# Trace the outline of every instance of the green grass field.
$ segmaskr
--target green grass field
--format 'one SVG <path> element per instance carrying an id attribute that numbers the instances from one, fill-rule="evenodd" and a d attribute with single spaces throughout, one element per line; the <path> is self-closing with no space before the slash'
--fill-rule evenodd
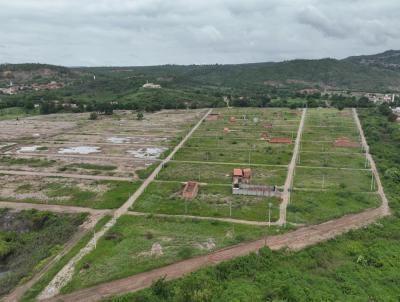
<path id="1" fill-rule="evenodd" d="M 279 186 L 283 185 L 286 177 L 287 171 L 286 167 L 269 167 L 229 164 L 208 164 L 203 162 L 195 163 L 177 162 L 169 162 L 160 172 L 158 178 L 160 180 L 185 182 L 191 180 L 208 183 L 217 184 L 232 184 L 232 172 L 234 168 L 244 168 L 251 167 L 252 171 L 252 179 L 255 184 L 266 184 Z"/>
<path id="2" fill-rule="evenodd" d="M 341 153 L 317 152 L 300 152 L 300 163 L 297 164 L 300 166 L 329 167 L 345 168 L 364 169 L 366 162 L 366 158 L 364 154 L 358 153 L 351 153 L 347 154 Z"/>
<path id="3" fill-rule="evenodd" d="M 208 253 L 212 250 L 235 244 L 244 241 L 262 237 L 266 231 L 273 233 L 279 233 L 281 229 L 249 226 L 217 222 L 170 218 L 140 217 L 126 215 L 121 217 L 116 224 L 98 243 L 96 249 L 86 256 L 77 264 L 72 280 L 61 292 L 67 292 L 86 287 L 99 283 L 121 278 L 146 271 L 197 255 Z M 151 253 L 157 243 L 161 246 L 162 254 L 155 255 Z"/>
<path id="4" fill-rule="evenodd" d="M 11 107 L 9 108 L 5 108 L 0 110 L 0 120 L 16 119 L 19 118 L 27 117 L 39 114 L 39 111 L 37 110 L 25 110 L 24 108 L 18 107 Z"/>
<path id="5" fill-rule="evenodd" d="M 79 182 L 63 182 L 64 178 L 48 178 L 46 182 L 38 186 L 37 183 L 33 184 L 29 181 L 20 184 L 15 190 L 15 194 L 18 194 L 22 197 L 16 198 L 0 194 L 0 200 L 20 202 L 56 204 L 74 206 L 89 207 L 99 209 L 119 208 L 139 186 L 141 182 L 109 181 L 88 181 L 85 188 L 81 188 Z M 46 200 L 40 197 L 32 197 L 38 190 L 46 196 Z M 105 188 L 105 192 L 100 192 L 98 188 Z M 51 182 L 47 181 L 51 179 Z"/>
<path id="6" fill-rule="evenodd" d="M 314 224 L 340 217 L 346 214 L 359 212 L 368 208 L 377 208 L 380 204 L 380 198 L 378 194 L 374 193 L 358 193 L 345 190 L 341 191 L 309 192 L 303 191 L 296 191 L 292 193 L 291 202 L 287 209 L 287 221 L 294 223 Z"/>
<path id="7" fill-rule="evenodd" d="M 371 192 L 371 172 L 366 170 L 354 170 L 332 169 L 303 168 L 297 167 L 294 179 L 294 187 L 297 188 L 311 189 L 348 190 L 358 192 Z"/>
<path id="8" fill-rule="evenodd" d="M 221 148 L 217 149 L 207 148 L 181 148 L 174 157 L 174 160 L 187 161 L 202 161 L 234 163 L 245 163 L 278 165 L 282 165 L 286 164 L 291 160 L 293 145 L 289 145 L 269 145 L 261 149 L 252 150 L 252 149 L 246 151 L 242 150 L 238 151 L 233 148 Z"/>
<path id="9" fill-rule="evenodd" d="M 181 193 L 183 188 L 183 184 L 176 182 L 153 182 L 135 203 L 132 210 L 142 212 L 164 214 L 182 214 L 211 217 L 228 217 L 247 220 L 267 221 L 268 207 L 272 202 L 271 213 L 271 221 L 277 220 L 279 215 L 279 205 L 280 201 L 276 198 L 246 196 L 232 195 L 231 186 L 223 186 L 209 185 L 200 187 L 198 196 L 195 199 L 187 201 L 181 198 Z M 230 207 L 232 212 L 230 217 Z"/>

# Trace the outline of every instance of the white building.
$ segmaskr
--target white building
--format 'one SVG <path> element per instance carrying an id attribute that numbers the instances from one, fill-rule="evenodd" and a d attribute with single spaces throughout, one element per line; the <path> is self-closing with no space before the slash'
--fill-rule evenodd
<path id="1" fill-rule="evenodd" d="M 142 86 L 144 88 L 157 89 L 161 88 L 161 85 L 152 83 L 149 83 L 147 80 L 147 83 Z"/>

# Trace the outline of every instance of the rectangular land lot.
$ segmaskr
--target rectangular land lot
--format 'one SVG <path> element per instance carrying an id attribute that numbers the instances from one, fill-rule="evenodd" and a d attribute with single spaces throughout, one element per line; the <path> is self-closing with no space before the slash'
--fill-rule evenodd
<path id="1" fill-rule="evenodd" d="M 176 145 L 180 139 L 204 113 L 204 110 L 166 110 L 151 114 L 146 114 L 143 120 L 139 121 L 135 118 L 135 114 L 129 111 L 117 111 L 111 116 L 99 116 L 98 120 L 88 120 L 89 114 L 62 114 L 44 115 L 12 121 L 10 120 L 0 121 L 0 169 L 5 170 L 9 168 L 24 171 L 34 171 L 54 173 L 62 172 L 74 174 L 105 175 L 123 177 L 136 177 L 136 171 L 142 170 L 163 158 L 172 146 Z M 43 159 L 42 164 L 38 164 L 38 159 Z"/>
<path id="2" fill-rule="evenodd" d="M 360 136 L 351 109 L 341 111 L 334 109 L 309 109 L 305 120 L 305 124 L 297 167 L 295 173 L 293 186 L 294 190 L 291 195 L 291 202 L 288 208 L 288 222 L 312 224 L 342 216 L 348 214 L 379 206 L 380 202 L 379 195 L 377 195 L 371 171 L 367 165 L 366 157 L 361 147 Z"/>
<path id="3" fill-rule="evenodd" d="M 251 184 L 274 186 L 281 190 L 287 175 L 287 166 L 292 157 L 294 140 L 300 120 L 301 111 L 297 110 L 267 108 L 238 108 L 228 109 L 214 109 L 212 118 L 206 119 L 174 157 L 172 161 L 165 165 L 157 177 L 160 182 L 153 183 L 148 189 L 135 203 L 132 210 L 140 212 L 163 214 L 183 214 L 207 217 L 214 217 L 233 218 L 252 221 L 267 221 L 268 205 L 271 204 L 271 221 L 278 219 L 280 199 L 275 197 L 238 196 L 232 194 L 232 172 L 234 168 L 251 168 Z M 183 183 L 189 181 L 196 181 L 200 183 L 200 190 L 198 194 L 193 200 L 187 201 L 181 198 Z M 289 138 L 293 143 L 271 143 L 269 139 L 276 136 Z M 266 137 L 262 138 L 260 133 L 268 133 Z M 229 127 L 230 131 L 224 133 L 224 129 Z"/>
<path id="4" fill-rule="evenodd" d="M 287 172 L 287 167 L 241 165 L 234 164 L 198 162 L 196 163 L 188 162 L 172 161 L 165 166 L 161 171 L 158 177 L 159 180 L 185 182 L 189 180 L 213 184 L 232 184 L 232 175 L 231 175 L 233 168 L 242 168 L 251 167 L 252 171 L 252 179 L 255 184 L 275 184 L 278 186 L 283 186 Z"/>
<path id="5" fill-rule="evenodd" d="M 269 228 L 226 223 L 214 221 L 204 221 L 174 218 L 141 217 L 125 215 L 121 217 L 116 224 L 97 244 L 97 248 L 77 263 L 72 281 L 61 291 L 66 292 L 108 281 L 125 277 L 198 255 L 205 254 L 217 249 L 244 241 L 262 237 L 266 233 L 273 234 L 279 233 L 279 229 L 273 227 Z"/>
<path id="6" fill-rule="evenodd" d="M 181 194 L 184 184 L 177 182 L 153 182 L 134 205 L 132 210 L 148 213 L 190 215 L 210 217 L 229 217 L 237 219 L 245 220 L 268 221 L 268 211 L 269 203 L 271 203 L 271 220 L 274 221 L 279 217 L 279 199 L 275 198 L 255 197 L 251 196 L 233 195 L 231 186 L 206 185 L 200 187 L 198 195 L 194 200 L 186 200 L 182 198 Z"/>
<path id="7" fill-rule="evenodd" d="M 81 179 L 52 177 L 27 176 L 23 175 L 0 175 L 0 200 L 5 201 L 40 203 L 76 206 L 98 208 L 98 209 L 107 208 L 116 208 L 122 205 L 137 188 L 140 184 L 139 180 L 135 182 L 119 181 L 101 181 Z"/>

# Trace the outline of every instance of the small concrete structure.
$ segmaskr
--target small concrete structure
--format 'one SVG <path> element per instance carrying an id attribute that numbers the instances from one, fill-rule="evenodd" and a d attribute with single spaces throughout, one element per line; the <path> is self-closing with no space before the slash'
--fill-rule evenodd
<path id="1" fill-rule="evenodd" d="M 232 175 L 232 194 L 235 195 L 261 196 L 272 197 L 280 197 L 282 193 L 277 190 L 275 186 L 256 185 L 250 184 L 251 176 L 251 168 L 234 168 Z"/>
<path id="2" fill-rule="evenodd" d="M 238 188 L 233 187 L 232 192 L 233 195 L 240 195 L 255 196 L 276 197 L 281 197 L 281 192 L 276 189 L 276 186 L 253 185 L 249 184 L 242 184 L 244 183 L 240 184 Z"/>
<path id="3" fill-rule="evenodd" d="M 161 85 L 152 83 L 149 83 L 147 80 L 147 84 L 146 82 L 142 87 L 144 88 L 151 89 L 157 89 L 161 88 Z"/>
<path id="4" fill-rule="evenodd" d="M 185 186 L 182 193 L 182 197 L 185 199 L 193 199 L 197 196 L 199 187 L 198 183 L 194 181 L 188 181 L 185 185 Z"/>

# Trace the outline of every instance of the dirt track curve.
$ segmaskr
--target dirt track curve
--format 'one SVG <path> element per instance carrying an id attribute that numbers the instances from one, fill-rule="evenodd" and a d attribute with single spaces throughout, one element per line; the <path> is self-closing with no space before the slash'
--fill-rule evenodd
<path id="1" fill-rule="evenodd" d="M 137 291 L 150 286 L 154 280 L 164 276 L 169 280 L 178 278 L 185 274 L 192 272 L 202 267 L 208 266 L 212 265 L 257 251 L 265 245 L 265 238 L 256 241 L 248 242 L 214 252 L 210 254 L 186 260 L 126 278 L 118 280 L 73 292 L 69 294 L 40 301 L 63 301 L 67 302 L 71 301 L 97 301 L 104 298 L 123 293 Z M 368 210 L 358 214 L 348 215 L 341 218 L 317 225 L 309 226 L 298 229 L 292 232 L 281 235 L 268 237 L 266 243 L 269 248 L 276 250 L 286 247 L 294 250 L 298 250 L 325 240 L 333 238 L 352 229 L 356 229 L 369 224 L 377 219 L 387 215 L 387 211 L 382 207 Z"/>

